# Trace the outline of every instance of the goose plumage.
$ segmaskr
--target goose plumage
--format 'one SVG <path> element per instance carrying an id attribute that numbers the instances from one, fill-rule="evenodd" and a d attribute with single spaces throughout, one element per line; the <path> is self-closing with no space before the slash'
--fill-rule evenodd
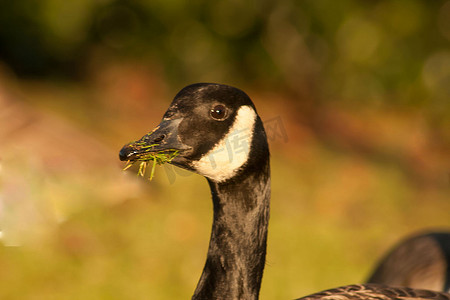
<path id="1" fill-rule="evenodd" d="M 206 178 L 210 188 L 213 202 L 213 221 L 210 241 L 204 268 L 192 299 L 258 299 L 265 262 L 270 198 L 270 157 L 266 134 L 260 118 L 252 101 L 244 92 L 231 86 L 209 83 L 198 83 L 186 87 L 177 94 L 157 127 L 138 141 L 124 146 L 119 153 L 120 159 L 134 161 L 146 152 L 167 151 L 178 151 L 178 155 L 170 162 L 174 165 L 198 173 Z M 308 296 L 302 299 L 440 299 L 450 300 L 450 295 L 442 293 L 419 291 L 403 288 L 390 288 L 377 285 L 352 285 L 331 290 Z M 142 143 L 152 147 L 141 147 Z"/>
<path id="2" fill-rule="evenodd" d="M 423 299 L 448 300 L 450 296 L 449 294 L 440 292 L 420 289 L 414 289 L 406 287 L 390 287 L 385 285 L 371 284 L 360 284 L 358 285 L 349 285 L 327 290 L 304 297 L 297 299 L 300 300 L 361 300 L 365 299 L 382 300 L 392 300 L 390 299 L 402 300 Z"/>
<path id="3" fill-rule="evenodd" d="M 392 286 L 403 286 L 441 291 L 450 292 L 450 232 L 439 231 L 417 234 L 402 241 L 387 253 L 380 261 L 367 281 L 369 283 L 373 283 L 384 284 Z"/>

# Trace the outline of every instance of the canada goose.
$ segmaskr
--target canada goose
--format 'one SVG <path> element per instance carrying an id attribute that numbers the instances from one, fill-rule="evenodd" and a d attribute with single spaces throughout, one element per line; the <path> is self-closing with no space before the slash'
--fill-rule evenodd
<path id="1" fill-rule="evenodd" d="M 386 284 L 392 286 L 406 286 L 414 288 L 420 288 L 441 291 L 450 292 L 450 232 L 430 232 L 410 237 L 401 242 L 390 251 L 379 263 L 367 282 L 372 283 Z"/>
<path id="2" fill-rule="evenodd" d="M 137 160 L 148 152 L 178 151 L 179 155 L 171 160 L 172 164 L 190 170 L 206 177 L 211 191 L 213 204 L 213 221 L 210 242 L 205 265 L 192 299 L 258 299 L 265 261 L 270 195 L 270 176 L 269 151 L 266 134 L 261 120 L 250 98 L 241 90 L 225 85 L 206 83 L 201 83 L 187 86 L 178 93 L 164 115 L 160 124 L 151 132 L 136 142 L 125 145 L 120 151 L 119 156 L 121 160 Z M 377 285 L 355 285 L 336 289 L 331 293 L 339 293 L 340 297 L 368 298 L 373 296 L 379 299 L 398 299 L 397 295 L 435 299 L 450 299 L 450 295 L 440 294 L 426 291 L 420 292 L 407 289 L 384 288 Z M 306 299 L 330 299 L 331 292 L 323 292 Z"/>

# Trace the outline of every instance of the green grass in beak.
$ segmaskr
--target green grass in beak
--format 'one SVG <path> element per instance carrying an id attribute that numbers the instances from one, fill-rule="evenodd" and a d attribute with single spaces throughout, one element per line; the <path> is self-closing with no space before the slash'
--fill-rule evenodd
<path id="1" fill-rule="evenodd" d="M 149 178 L 149 180 L 153 180 L 156 164 L 160 165 L 171 162 L 173 158 L 174 158 L 179 154 L 179 150 L 162 150 L 164 151 L 152 152 L 144 152 L 138 155 L 135 159 L 131 161 L 127 161 L 125 166 L 123 170 L 125 171 L 135 164 L 139 162 L 140 163 L 137 175 L 144 177 L 146 169 L 149 163 L 152 162 L 152 166 Z M 151 147 L 156 146 L 156 144 L 150 145 L 146 145 L 138 142 L 133 144 L 136 149 L 143 150 L 150 149 Z"/>

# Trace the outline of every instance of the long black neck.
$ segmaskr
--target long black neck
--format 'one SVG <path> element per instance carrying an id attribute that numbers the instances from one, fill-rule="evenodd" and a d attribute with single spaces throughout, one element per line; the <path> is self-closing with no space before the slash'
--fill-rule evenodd
<path id="1" fill-rule="evenodd" d="M 270 191 L 270 175 L 269 158 L 267 153 L 267 160 L 256 166 L 240 176 L 224 183 L 216 183 L 208 180 L 211 189 L 214 211 L 214 216 L 210 243 L 205 266 L 199 282 L 192 299 L 258 299 L 265 262 L 267 233 L 269 217 Z"/>

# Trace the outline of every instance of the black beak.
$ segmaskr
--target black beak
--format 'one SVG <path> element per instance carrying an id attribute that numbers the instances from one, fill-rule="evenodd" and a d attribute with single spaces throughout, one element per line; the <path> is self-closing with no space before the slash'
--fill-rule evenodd
<path id="1" fill-rule="evenodd" d="M 154 153 L 167 153 L 180 152 L 191 149 L 180 141 L 178 133 L 178 126 L 182 119 L 183 118 L 171 120 L 164 120 L 152 131 L 139 140 L 123 146 L 119 153 L 119 157 L 121 161 L 135 161 L 140 159 L 147 154 Z"/>

